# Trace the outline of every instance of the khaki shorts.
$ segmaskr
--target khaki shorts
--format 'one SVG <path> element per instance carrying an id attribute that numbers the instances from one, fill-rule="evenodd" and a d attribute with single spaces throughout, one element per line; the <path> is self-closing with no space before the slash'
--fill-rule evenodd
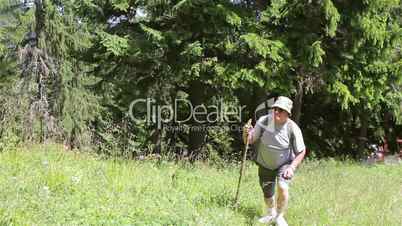
<path id="1" fill-rule="evenodd" d="M 282 176 L 287 167 L 289 167 L 289 164 L 285 164 L 275 170 L 268 169 L 258 165 L 259 169 L 258 167 L 259 182 L 265 198 L 269 198 L 273 197 L 275 193 L 275 190 L 276 180 L 278 180 L 279 187 L 280 186 L 284 188 L 288 188 L 291 181 L 291 178 L 286 179 Z"/>

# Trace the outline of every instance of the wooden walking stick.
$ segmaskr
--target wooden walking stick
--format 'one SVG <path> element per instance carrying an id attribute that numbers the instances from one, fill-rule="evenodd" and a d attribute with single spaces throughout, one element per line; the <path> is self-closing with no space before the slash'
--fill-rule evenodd
<path id="1" fill-rule="evenodd" d="M 241 183 L 242 177 L 244 173 L 245 165 L 246 161 L 247 153 L 249 146 L 249 142 L 248 137 L 247 135 L 245 145 L 244 152 L 241 165 L 240 172 L 237 189 L 235 197 L 235 205 L 237 208 L 239 200 L 239 195 Z M 251 119 L 247 122 L 246 127 L 247 129 L 251 127 Z"/>

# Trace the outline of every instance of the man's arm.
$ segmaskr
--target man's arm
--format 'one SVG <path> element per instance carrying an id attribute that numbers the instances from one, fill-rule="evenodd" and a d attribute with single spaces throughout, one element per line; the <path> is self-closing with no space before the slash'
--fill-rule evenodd
<path id="1" fill-rule="evenodd" d="M 256 124 L 254 128 L 252 128 L 249 130 L 247 140 L 248 138 L 248 144 L 252 144 L 254 143 L 260 138 L 261 134 L 262 130 L 261 132 L 261 127 Z"/>
<path id="2" fill-rule="evenodd" d="M 243 142 L 246 144 L 248 141 L 248 144 L 253 144 L 255 141 L 255 135 L 254 137 L 255 130 L 252 126 L 251 128 L 244 128 L 243 137 Z"/>
<path id="3" fill-rule="evenodd" d="M 295 153 L 296 155 L 292 162 L 291 162 L 290 166 L 294 172 L 304 158 L 306 154 L 306 145 L 305 147 L 303 136 L 301 131 L 299 127 L 295 123 L 291 126 L 293 133 L 293 139 L 291 138 L 292 145 L 292 149 L 297 153 Z"/>
<path id="4" fill-rule="evenodd" d="M 248 121 L 251 123 L 247 123 L 243 128 L 243 140 L 245 144 L 248 142 L 248 144 L 252 144 L 255 143 L 257 139 L 261 136 L 262 130 L 261 132 L 261 127 L 257 122 L 254 128 L 252 127 L 251 122 L 252 121 Z"/>
<path id="5" fill-rule="evenodd" d="M 249 142 L 250 145 L 250 142 L 248 140 L 251 132 L 252 132 L 253 128 L 251 124 L 251 120 L 250 118 L 243 128 L 243 133 L 242 133 L 244 145 L 245 144 L 248 142 Z"/>
<path id="6" fill-rule="evenodd" d="M 303 151 L 299 153 L 291 163 L 289 167 L 284 171 L 283 176 L 286 178 L 292 178 L 294 174 L 294 172 L 299 165 L 301 163 L 305 156 L 306 152 L 306 150 L 303 150 Z"/>
<path id="7" fill-rule="evenodd" d="M 297 155 L 290 165 L 293 169 L 294 171 L 297 168 L 304 158 L 306 153 L 306 150 L 304 150 L 298 154 Z"/>

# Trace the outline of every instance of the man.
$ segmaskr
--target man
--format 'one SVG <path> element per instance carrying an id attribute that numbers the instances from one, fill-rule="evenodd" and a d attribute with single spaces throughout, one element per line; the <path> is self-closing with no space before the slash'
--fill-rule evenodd
<path id="1" fill-rule="evenodd" d="M 289 184 L 298 166 L 304 158 L 305 154 L 305 146 L 301 130 L 294 121 L 289 118 L 293 103 L 289 98 L 280 96 L 272 106 L 273 110 L 268 114 L 258 119 L 254 128 L 250 125 L 245 128 L 243 136 L 244 141 L 250 144 L 255 143 L 257 147 L 257 157 L 259 181 L 264 195 L 264 199 L 267 209 L 267 215 L 259 219 L 259 223 L 268 223 L 275 222 L 280 226 L 286 226 L 288 225 L 284 217 L 288 204 L 289 194 Z M 275 189 L 276 181 L 278 181 L 278 198 L 275 206 Z"/>

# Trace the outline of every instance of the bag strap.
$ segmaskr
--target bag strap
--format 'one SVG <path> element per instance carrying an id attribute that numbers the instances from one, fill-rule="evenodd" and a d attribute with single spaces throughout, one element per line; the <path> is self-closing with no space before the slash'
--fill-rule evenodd
<path id="1" fill-rule="evenodd" d="M 268 114 L 269 112 L 269 108 L 270 110 L 268 100 L 266 100 L 264 101 L 265 109 L 265 113 Z"/>

